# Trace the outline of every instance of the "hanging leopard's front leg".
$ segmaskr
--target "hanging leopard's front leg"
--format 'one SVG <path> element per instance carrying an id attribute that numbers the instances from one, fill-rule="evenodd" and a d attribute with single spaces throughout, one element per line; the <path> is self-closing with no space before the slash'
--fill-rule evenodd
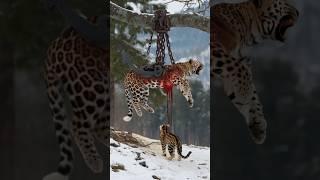
<path id="1" fill-rule="evenodd" d="M 215 74 L 222 78 L 224 89 L 227 95 L 232 102 L 237 108 L 240 112 L 245 118 L 252 137 L 255 143 L 259 144 L 263 143 L 266 137 L 266 130 L 267 124 L 264 116 L 263 109 L 258 97 L 252 78 L 252 74 L 251 70 L 249 66 L 245 61 L 241 61 L 241 59 L 237 59 L 232 57 L 225 56 L 221 56 L 226 58 L 220 58 L 220 56 L 216 56 L 213 62 L 214 68 L 212 69 Z"/>
<path id="2" fill-rule="evenodd" d="M 190 107 L 193 107 L 193 101 L 194 101 L 192 97 L 191 90 L 189 83 L 187 79 L 183 79 L 185 80 L 180 80 L 179 85 L 180 92 L 181 92 L 188 102 Z"/>
<path id="3" fill-rule="evenodd" d="M 246 58 L 241 57 L 237 58 L 230 55 L 225 50 L 222 44 L 214 40 L 211 46 L 211 68 L 210 66 L 211 74 L 211 79 L 218 78 L 222 79 L 225 91 L 227 95 L 232 102 L 237 108 L 240 112 L 245 118 L 252 137 L 255 143 L 261 144 L 265 141 L 266 135 L 266 130 L 267 124 L 264 115 L 262 106 L 259 99 L 252 79 L 251 64 L 246 61 Z"/>

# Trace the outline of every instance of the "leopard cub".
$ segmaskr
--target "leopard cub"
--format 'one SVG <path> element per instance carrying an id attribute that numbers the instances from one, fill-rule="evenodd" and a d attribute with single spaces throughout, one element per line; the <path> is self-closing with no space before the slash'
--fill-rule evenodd
<path id="1" fill-rule="evenodd" d="M 189 157 L 192 152 L 190 150 L 186 156 L 183 156 L 182 153 L 182 145 L 180 140 L 179 137 L 169 131 L 170 125 L 166 123 L 161 125 L 160 126 L 160 140 L 162 148 L 163 156 L 167 157 L 166 156 L 166 147 L 168 144 L 168 150 L 170 154 L 170 157 L 167 159 L 172 160 L 175 156 L 175 152 L 174 154 L 175 148 L 177 148 L 177 152 L 179 156 L 177 160 L 181 160 L 181 157 L 185 159 Z"/>

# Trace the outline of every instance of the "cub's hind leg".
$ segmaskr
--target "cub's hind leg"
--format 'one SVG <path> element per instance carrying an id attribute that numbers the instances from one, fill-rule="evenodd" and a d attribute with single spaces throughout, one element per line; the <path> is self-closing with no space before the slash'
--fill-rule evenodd
<path id="1" fill-rule="evenodd" d="M 168 149 L 170 156 L 168 159 L 171 160 L 175 157 L 175 145 L 173 144 L 168 144 Z"/>
<path id="2" fill-rule="evenodd" d="M 166 156 L 166 145 L 164 141 L 161 141 L 162 154 L 165 158 Z"/>

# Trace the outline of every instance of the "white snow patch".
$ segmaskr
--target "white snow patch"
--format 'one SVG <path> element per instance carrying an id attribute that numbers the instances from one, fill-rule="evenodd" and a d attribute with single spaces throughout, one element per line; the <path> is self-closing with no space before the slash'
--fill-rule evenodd
<path id="1" fill-rule="evenodd" d="M 175 1 L 167 0 L 154 0 L 148 3 L 151 4 L 165 4 L 167 5 L 166 10 L 171 14 L 173 14 L 181 12 L 183 10 L 185 3 Z"/>
<path id="2" fill-rule="evenodd" d="M 183 159 L 183 158 L 179 161 L 175 159 L 171 160 L 171 161 L 162 156 L 161 147 L 159 141 L 145 138 L 148 142 L 143 142 L 147 144 L 151 142 L 158 142 L 156 143 L 144 148 L 142 147 L 134 148 L 124 144 L 120 143 L 120 147 L 110 147 L 110 165 L 117 164 L 121 164 L 125 166 L 125 170 L 120 170 L 117 172 L 112 171 L 112 169 L 110 166 L 110 178 L 120 180 L 152 179 L 153 174 L 158 177 L 162 180 L 183 180 L 188 179 L 192 180 L 201 179 L 210 179 L 210 147 L 202 147 L 190 145 L 183 145 L 182 149 L 182 154 L 186 155 L 188 151 L 192 151 L 192 153 L 187 159 Z M 141 160 L 135 160 L 137 153 L 141 153 Z M 142 167 L 139 163 L 144 161 L 148 167 Z M 110 143 L 118 144 L 118 142 L 110 138 Z"/>
<path id="3" fill-rule="evenodd" d="M 133 10 L 132 11 L 139 14 L 141 13 L 142 5 L 139 3 L 128 2 L 125 4 L 133 8 Z"/>

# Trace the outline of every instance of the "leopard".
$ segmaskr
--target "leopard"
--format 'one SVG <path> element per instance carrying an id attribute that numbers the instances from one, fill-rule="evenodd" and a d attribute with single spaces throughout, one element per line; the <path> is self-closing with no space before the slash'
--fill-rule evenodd
<path id="1" fill-rule="evenodd" d="M 73 151 L 73 143 L 77 145 L 84 160 L 89 169 L 94 173 L 99 173 L 103 171 L 103 159 L 96 148 L 95 141 L 96 140 L 108 148 L 109 140 L 110 100 L 109 85 L 110 69 L 109 71 L 108 56 L 109 52 L 107 45 L 103 48 L 98 46 L 84 38 L 80 33 L 71 26 L 64 29 L 55 40 L 52 41 L 47 50 L 47 56 L 44 67 L 44 76 L 48 99 L 60 152 L 60 158 L 57 171 L 49 174 L 43 178 L 44 180 L 61 179 L 67 180 L 72 173 L 74 156 Z M 87 19 L 90 23 L 95 24 L 98 17 L 96 16 Z M 71 107 L 69 114 L 68 107 Z M 72 120 L 67 120 L 68 116 Z"/>
<path id="2" fill-rule="evenodd" d="M 154 109 L 148 104 L 149 92 L 149 88 L 158 88 L 165 89 L 166 91 L 174 86 L 179 87 L 180 91 L 187 101 L 190 107 L 193 107 L 193 100 L 189 83 L 186 77 L 194 74 L 199 75 L 199 74 L 203 67 L 203 64 L 198 60 L 193 59 L 189 59 L 188 61 L 176 63 L 171 65 L 164 65 L 164 71 L 162 75 L 158 77 L 146 77 L 131 70 L 126 74 L 123 82 L 125 94 L 127 100 L 128 110 L 127 116 L 123 116 L 123 120 L 127 122 L 131 121 L 133 114 L 133 109 L 140 118 L 142 116 L 142 112 L 141 107 L 147 111 L 147 112 L 154 113 Z"/>
<path id="3" fill-rule="evenodd" d="M 181 158 L 181 157 L 185 159 L 189 157 L 192 152 L 190 151 L 189 151 L 186 156 L 182 155 L 182 145 L 180 140 L 178 136 L 170 132 L 170 124 L 166 123 L 160 125 L 160 141 L 162 149 L 162 154 L 165 158 L 166 156 L 166 149 L 168 145 L 168 151 L 170 155 L 170 157 L 168 157 L 168 160 L 172 160 L 175 156 L 175 149 L 177 149 L 178 159 L 180 162 Z"/>
<path id="4" fill-rule="evenodd" d="M 211 14 L 210 25 L 211 30 L 210 35 L 210 76 L 213 81 L 220 79 L 225 93 L 236 108 L 243 116 L 245 120 L 251 136 L 253 140 L 256 144 L 263 144 L 266 138 L 267 126 L 267 122 L 263 110 L 262 104 L 258 96 L 256 88 L 253 81 L 252 66 L 250 55 L 244 55 L 247 49 L 263 42 L 266 40 L 285 42 L 286 38 L 287 30 L 292 27 L 297 23 L 299 15 L 299 11 L 286 0 L 247 0 L 249 1 L 238 3 L 222 3 L 211 6 L 210 10 Z"/>

